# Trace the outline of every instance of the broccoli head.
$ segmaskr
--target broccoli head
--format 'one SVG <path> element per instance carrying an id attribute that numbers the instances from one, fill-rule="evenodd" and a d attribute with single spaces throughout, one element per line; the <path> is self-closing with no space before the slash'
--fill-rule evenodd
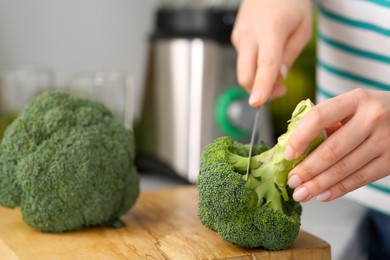
<path id="1" fill-rule="evenodd" d="M 48 92 L 38 95 L 18 116 L 7 128 L 0 146 L 0 204 L 6 207 L 20 207 L 25 222 L 36 229 L 47 232 L 61 232 L 114 222 L 131 208 L 139 195 L 139 180 L 134 161 L 135 153 L 132 133 L 113 117 L 112 113 L 101 103 L 86 99 L 75 97 L 63 92 L 56 91 Z"/>
<path id="2" fill-rule="evenodd" d="M 281 250 L 289 247 L 297 236 L 300 228 L 300 220 L 302 209 L 300 204 L 292 199 L 292 191 L 287 184 L 288 173 L 325 139 L 322 134 L 315 139 L 301 157 L 291 161 L 284 160 L 284 152 L 287 141 L 297 123 L 309 110 L 313 106 L 309 99 L 298 104 L 289 123 L 287 132 L 279 137 L 276 145 L 272 149 L 262 143 L 254 145 L 253 155 L 250 159 L 250 173 L 247 180 L 246 171 L 249 160 L 249 146 L 237 142 L 226 136 L 218 138 L 206 146 L 201 155 L 201 167 L 197 182 L 199 197 L 198 214 L 203 225 L 216 232 L 225 240 L 233 244 L 244 247 L 262 247 L 269 250 Z"/>

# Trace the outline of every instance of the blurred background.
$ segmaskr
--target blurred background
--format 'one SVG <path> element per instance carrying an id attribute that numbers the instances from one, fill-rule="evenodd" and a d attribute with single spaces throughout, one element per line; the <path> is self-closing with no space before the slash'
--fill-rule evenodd
<path id="1" fill-rule="evenodd" d="M 137 136 L 137 145 L 140 162 L 146 167 L 150 166 L 149 158 L 158 159 L 179 175 L 194 182 L 197 176 L 200 152 L 206 144 L 221 135 L 228 135 L 239 141 L 248 142 L 252 127 L 254 110 L 247 106 L 247 94 L 237 85 L 235 71 L 236 54 L 230 43 L 230 35 L 240 0 L 146 0 L 142 1 L 128 0 L 79 0 L 58 1 L 46 0 L 26 1 L 0 0 L 0 111 L 3 115 L 0 125 L 4 127 L 29 101 L 35 94 L 46 89 L 64 89 L 78 95 L 94 98 L 105 103 L 128 128 L 134 129 Z M 301 57 L 291 69 L 286 82 L 287 88 L 295 88 L 283 98 L 273 101 L 263 109 L 259 127 L 259 138 L 273 145 L 275 138 L 284 132 L 293 109 L 300 100 L 314 97 L 315 57 L 315 45 L 313 40 Z"/>
<path id="2" fill-rule="evenodd" d="M 159 1 L 154 0 L 134 1 L 118 0 L 87 0 L 79 1 L 75 0 L 61 1 L 39 0 L 33 1 L 21 0 L 17 1 L 7 0 L 0 0 L 0 67 L 2 71 L 17 67 L 38 67 L 49 71 L 51 78 L 50 86 L 58 88 L 66 87 L 75 76 L 86 71 L 113 71 L 128 74 L 133 78 L 135 101 L 139 101 L 142 89 L 147 45 L 147 34 L 151 31 L 153 11 Z M 133 109 L 138 110 L 139 105 L 135 105 Z"/>
<path id="3" fill-rule="evenodd" d="M 200 165 L 200 153 L 205 146 L 219 136 L 227 135 L 240 142 L 249 143 L 253 124 L 255 109 L 248 106 L 248 95 L 238 84 L 236 78 L 236 53 L 230 41 L 230 36 L 241 0 L 81 0 L 17 0 L 0 0 L 0 138 L 6 127 L 29 102 L 40 91 L 59 89 L 103 102 L 126 127 L 134 131 L 136 138 L 137 155 L 136 162 L 141 172 L 149 172 L 176 177 L 184 182 L 195 183 Z M 262 107 L 257 139 L 273 145 L 279 135 L 285 132 L 288 120 L 297 103 L 306 98 L 314 99 L 315 73 L 315 36 L 291 69 L 285 83 L 289 90 L 286 96 L 273 101 Z"/>

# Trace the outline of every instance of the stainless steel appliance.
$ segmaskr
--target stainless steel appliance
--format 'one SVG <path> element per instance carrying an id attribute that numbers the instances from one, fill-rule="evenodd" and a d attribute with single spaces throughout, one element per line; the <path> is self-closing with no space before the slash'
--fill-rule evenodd
<path id="1" fill-rule="evenodd" d="M 177 174 L 193 183 L 196 182 L 199 170 L 201 151 L 205 146 L 219 136 L 228 135 L 242 142 L 248 142 L 250 135 L 255 109 L 248 106 L 248 95 L 243 89 L 237 86 L 236 73 L 236 53 L 230 42 L 230 36 L 236 14 L 236 10 L 210 9 L 159 9 L 156 14 L 155 30 L 151 38 L 146 85 L 143 103 L 143 110 L 140 124 L 136 131 L 138 156 L 151 155 L 170 168 Z M 268 107 L 262 108 L 260 139 L 272 142 L 271 124 L 268 115 Z"/>

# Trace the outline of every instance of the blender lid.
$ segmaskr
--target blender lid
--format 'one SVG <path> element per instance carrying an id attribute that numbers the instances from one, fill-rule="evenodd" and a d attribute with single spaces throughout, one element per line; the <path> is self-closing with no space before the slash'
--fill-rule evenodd
<path id="1" fill-rule="evenodd" d="M 221 43 L 230 44 L 230 37 L 233 27 L 235 19 L 237 14 L 237 10 L 209 9 L 183 9 L 161 8 L 157 10 L 155 18 L 155 30 L 152 35 L 152 39 L 161 38 L 200 38 L 216 40 Z"/>

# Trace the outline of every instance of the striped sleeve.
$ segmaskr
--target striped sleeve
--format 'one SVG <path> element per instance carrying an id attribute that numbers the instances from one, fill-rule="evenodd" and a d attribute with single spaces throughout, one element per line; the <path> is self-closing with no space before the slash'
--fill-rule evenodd
<path id="1" fill-rule="evenodd" d="M 318 5 L 317 65 L 316 103 L 320 102 L 356 88 L 390 91 L 390 1 L 382 0 L 319 0 Z M 377 182 L 368 185 L 346 195 L 346 197 L 371 208 L 390 214 L 390 177 L 386 177 Z"/>

